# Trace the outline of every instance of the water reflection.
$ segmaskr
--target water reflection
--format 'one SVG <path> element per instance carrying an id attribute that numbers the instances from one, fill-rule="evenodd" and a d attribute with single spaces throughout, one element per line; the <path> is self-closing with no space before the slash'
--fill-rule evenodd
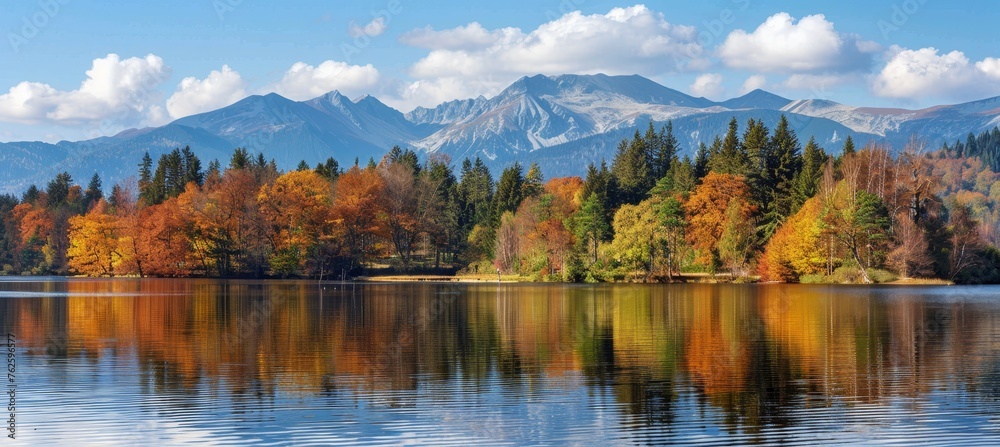
<path id="1" fill-rule="evenodd" d="M 6 331 L 17 334 L 25 363 L 39 373 L 38 387 L 65 384 L 63 390 L 98 389 L 134 379 L 135 390 L 112 396 L 109 405 L 140 408 L 160 422 L 219 419 L 230 427 L 271 427 L 235 442 L 287 438 L 301 430 L 328 440 L 339 437 L 344 442 L 401 442 L 436 423 L 427 440 L 589 443 L 600 433 L 604 442 L 781 443 L 866 442 L 886 436 L 931 436 L 924 441 L 962 434 L 973 443 L 995 438 L 1000 377 L 1000 306 L 993 301 L 997 288 L 867 288 L 773 285 L 578 286 L 418 284 L 360 284 L 186 280 L 57 280 L 1 283 L 0 311 Z M 41 408 L 57 409 L 62 393 L 36 402 Z M 396 428 L 395 423 L 429 415 L 435 418 Z M 935 428 L 914 435 L 912 427 Z"/>

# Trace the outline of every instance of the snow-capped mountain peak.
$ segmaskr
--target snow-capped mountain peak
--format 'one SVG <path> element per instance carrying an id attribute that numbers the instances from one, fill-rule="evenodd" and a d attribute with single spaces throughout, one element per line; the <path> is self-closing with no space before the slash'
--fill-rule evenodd
<path id="1" fill-rule="evenodd" d="M 820 99 L 792 100 L 758 89 L 724 102 L 696 98 L 639 76 L 571 75 L 527 76 L 519 79 L 495 96 L 452 100 L 431 108 L 418 107 L 405 115 L 367 94 L 351 100 L 336 90 L 306 101 L 293 101 L 276 94 L 255 95 L 218 110 L 182 118 L 160 128 L 130 129 L 111 137 L 53 145 L 42 143 L 0 143 L 0 160 L 8 169 L 0 169 L 0 192 L 22 192 L 30 183 L 43 184 L 64 169 L 77 178 L 89 178 L 96 170 L 108 184 L 135 174 L 135 167 L 145 151 L 155 157 L 174 148 L 190 145 L 202 158 L 225 160 L 237 146 L 273 156 L 281 168 L 292 169 L 301 159 L 313 164 L 332 156 L 345 164 L 357 158 L 379 157 L 395 144 L 449 155 L 452 160 L 480 156 L 493 168 L 501 168 L 516 160 L 540 161 L 547 175 L 581 174 L 589 162 L 612 159 L 617 142 L 653 122 L 658 126 L 671 120 L 683 153 L 693 154 L 699 143 L 712 141 L 733 117 L 742 124 L 754 117 L 772 128 L 784 114 L 803 142 L 811 136 L 832 150 L 850 134 L 860 143 L 879 140 L 901 149 L 912 135 L 918 135 L 933 146 L 1000 125 L 1000 97 L 918 110 L 857 107 Z"/>

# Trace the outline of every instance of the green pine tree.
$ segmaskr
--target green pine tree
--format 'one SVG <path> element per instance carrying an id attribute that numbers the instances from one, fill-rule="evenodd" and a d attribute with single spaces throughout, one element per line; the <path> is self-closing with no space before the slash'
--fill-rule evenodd
<path id="1" fill-rule="evenodd" d="M 581 197 L 590 197 L 593 193 L 597 196 L 596 200 L 600 201 L 605 217 L 605 222 L 609 227 L 612 221 L 615 209 L 611 206 L 614 197 L 618 196 L 618 188 L 616 180 L 608 168 L 606 162 L 602 161 L 599 169 L 593 164 L 589 164 L 587 173 L 581 193 Z"/>
<path id="2" fill-rule="evenodd" d="M 790 213 L 795 213 L 810 198 L 816 195 L 823 172 L 823 167 L 828 158 L 825 152 L 817 144 L 814 138 L 810 137 L 802 153 L 802 167 L 793 180 L 792 203 Z"/>
<path id="3" fill-rule="evenodd" d="M 99 175 L 95 172 L 90 181 L 84 194 L 83 203 L 83 209 L 87 210 L 101 199 L 103 198 L 102 183 Z"/>
<path id="4" fill-rule="evenodd" d="M 657 150 L 653 159 L 652 167 L 653 171 L 653 179 L 658 179 L 666 175 L 670 171 L 672 164 L 676 159 L 676 155 L 679 149 L 677 140 L 673 133 L 673 126 L 672 121 L 668 121 L 661 129 L 657 141 L 658 143 Z"/>
<path id="5" fill-rule="evenodd" d="M 494 182 L 490 171 L 478 156 L 473 164 L 468 158 L 463 161 L 459 183 L 457 189 L 459 208 L 459 220 L 464 232 L 469 234 L 476 225 L 488 223 L 492 212 L 492 204 L 494 193 Z"/>
<path id="6" fill-rule="evenodd" d="M 742 141 L 742 146 L 748 161 L 741 173 L 738 168 L 732 172 L 727 173 L 747 176 L 747 180 L 750 187 L 753 201 L 761 212 L 765 211 L 770 203 L 774 186 L 774 179 L 771 172 L 771 168 L 774 164 L 773 157 L 774 151 L 768 128 L 759 120 L 749 119 Z"/>
<path id="7" fill-rule="evenodd" d="M 148 152 L 145 152 L 139 167 L 139 178 L 138 182 L 139 198 L 140 202 L 147 205 L 153 204 L 153 191 L 151 190 L 152 178 L 152 160 Z"/>
<path id="8" fill-rule="evenodd" d="M 647 160 L 648 152 L 645 141 L 637 130 L 631 140 L 622 140 L 618 146 L 617 152 L 611 166 L 611 171 L 617 183 L 618 188 L 618 197 L 612 197 L 612 208 L 617 208 L 623 204 L 636 204 L 643 200 L 654 183 L 651 169 Z"/>
<path id="9" fill-rule="evenodd" d="M 699 145 L 694 162 L 694 172 L 695 181 L 697 182 L 707 175 L 710 169 L 710 151 L 706 145 L 702 142 Z M 717 135 L 713 143 L 713 147 L 721 147 L 721 141 Z"/>
<path id="10" fill-rule="evenodd" d="M 524 196 L 524 181 L 523 169 L 519 162 L 515 162 L 514 164 L 503 171 L 498 182 L 494 197 L 493 214 L 494 221 L 499 224 L 499 217 L 505 212 L 515 213 Z"/>
<path id="11" fill-rule="evenodd" d="M 543 176 L 540 167 L 537 162 L 533 162 L 530 166 L 524 180 L 524 189 L 523 198 L 536 197 L 542 194 L 543 190 Z"/>
<path id="12" fill-rule="evenodd" d="M 231 158 L 229 168 L 237 170 L 249 168 L 251 163 L 249 152 L 244 148 L 236 148 Z"/>
<path id="13" fill-rule="evenodd" d="M 332 181 L 334 181 L 341 173 L 340 169 L 339 164 L 333 157 L 329 157 L 324 163 L 318 163 L 315 169 L 315 172 Z"/>
<path id="14" fill-rule="evenodd" d="M 606 218 L 607 211 L 600 197 L 596 192 L 589 194 L 579 210 L 574 216 L 572 225 L 581 251 L 588 254 L 592 264 L 598 261 L 598 249 L 600 242 L 607 240 L 611 234 L 611 227 Z"/>
<path id="15" fill-rule="evenodd" d="M 727 133 L 716 151 L 713 143 L 713 151 L 710 151 L 709 168 L 713 171 L 720 174 L 745 175 L 750 171 L 750 161 L 748 155 L 738 137 L 738 124 L 735 117 L 730 120 Z"/>
<path id="16" fill-rule="evenodd" d="M 204 182 L 204 176 L 200 159 L 196 156 L 189 146 L 186 146 L 181 152 L 184 175 L 184 187 L 189 182 L 193 182 L 200 186 L 202 186 Z"/>
<path id="17" fill-rule="evenodd" d="M 56 176 L 53 180 L 49 182 L 46 189 L 47 199 L 47 205 L 51 208 L 55 208 L 67 204 L 67 200 L 69 197 L 69 190 L 72 185 L 72 176 L 67 172 L 62 172 Z"/>
<path id="18" fill-rule="evenodd" d="M 794 130 L 790 129 L 787 119 L 783 114 L 776 128 L 772 139 L 773 155 L 768 165 L 768 169 L 771 179 L 771 195 L 767 212 L 764 217 L 764 239 L 770 238 L 785 219 L 792 214 L 793 209 L 797 209 L 794 193 L 796 176 L 801 172 L 803 163 L 798 140 Z"/>
<path id="19" fill-rule="evenodd" d="M 853 139 L 849 134 L 844 142 L 843 147 L 843 155 L 845 156 L 853 154 L 856 152 L 855 147 L 855 143 L 854 145 Z"/>

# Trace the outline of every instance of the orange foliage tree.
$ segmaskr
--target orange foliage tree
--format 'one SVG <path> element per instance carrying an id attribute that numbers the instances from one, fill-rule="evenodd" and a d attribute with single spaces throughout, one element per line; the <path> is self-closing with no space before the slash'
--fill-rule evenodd
<path id="1" fill-rule="evenodd" d="M 51 265 L 50 261 L 52 250 L 50 242 L 55 231 L 55 220 L 53 215 L 45 206 L 29 203 L 21 203 L 12 209 L 13 223 L 18 229 L 18 235 L 15 246 L 15 263 L 22 264 L 17 266 L 19 272 L 28 270 L 36 265 Z M 31 273 L 42 273 L 40 270 Z"/>
<path id="2" fill-rule="evenodd" d="M 529 197 L 522 201 L 516 213 L 502 220 L 495 243 L 496 263 L 497 267 L 505 271 L 514 270 L 533 275 L 549 275 L 564 271 L 569 254 L 576 242 L 574 235 L 567 226 L 571 216 L 579 207 L 579 192 L 584 184 L 578 177 L 552 179 L 545 184 L 541 195 Z"/>
<path id="3" fill-rule="evenodd" d="M 727 225 L 727 211 L 732 201 L 738 199 L 741 205 L 735 212 L 735 217 L 744 220 L 749 220 L 756 208 L 750 204 L 749 188 L 743 176 L 710 172 L 693 192 L 690 198 L 684 205 L 685 212 L 689 224 L 686 235 L 688 242 L 697 250 L 698 256 L 695 262 L 705 265 L 713 272 L 720 264 L 719 244 Z"/>
<path id="4" fill-rule="evenodd" d="M 142 256 L 147 248 L 141 244 L 142 229 L 139 227 L 142 222 L 138 202 L 130 185 L 116 184 L 109 199 L 109 212 L 116 217 L 118 225 L 119 246 L 123 257 L 123 262 L 120 268 L 124 273 L 136 274 L 142 278 L 145 274 Z"/>
<path id="5" fill-rule="evenodd" d="M 21 241 L 24 243 L 31 238 L 35 237 L 44 241 L 49 238 L 53 230 L 53 219 L 50 212 L 45 208 L 41 207 L 37 207 L 32 204 L 23 203 L 16 206 L 12 212 L 19 225 Z"/>
<path id="6" fill-rule="evenodd" d="M 323 238 L 330 235 L 331 220 L 332 188 L 330 183 L 322 176 L 311 170 L 289 172 L 277 178 L 273 185 L 264 185 L 257 197 L 263 217 L 271 227 L 272 243 L 274 252 L 271 258 L 271 268 L 276 273 L 284 275 L 305 273 L 308 259 L 317 257 L 320 253 L 319 246 Z"/>
<path id="7" fill-rule="evenodd" d="M 575 243 L 575 238 L 570 230 L 565 226 L 564 221 L 559 219 L 549 218 L 539 223 L 535 230 L 540 240 L 544 242 L 544 247 L 548 262 L 548 272 L 552 273 L 565 270 L 565 266 L 570 252 Z"/>
<path id="8" fill-rule="evenodd" d="M 381 221 L 381 226 L 387 239 L 391 242 L 396 253 L 405 268 L 409 265 L 414 252 L 418 237 L 424 230 L 427 223 L 423 211 L 429 208 L 423 202 L 427 197 L 411 166 L 397 161 L 382 165 L 379 169 L 383 184 L 383 196 L 380 200 L 383 211 L 378 216 Z"/>
<path id="9" fill-rule="evenodd" d="M 196 188 L 190 188 L 179 197 L 171 198 L 158 205 L 147 207 L 140 210 L 136 228 L 133 233 L 137 240 L 135 254 L 137 266 L 142 266 L 143 274 L 155 276 L 188 276 L 198 271 L 207 273 L 209 266 L 208 251 L 204 240 L 194 240 L 189 236 L 192 229 L 192 225 L 188 209 L 181 205 L 181 201 L 189 201 L 192 195 L 196 194 Z M 200 244 L 200 250 L 194 250 L 194 243 Z"/>
<path id="10" fill-rule="evenodd" d="M 184 193 L 178 196 L 180 208 L 191 220 L 188 234 L 197 257 L 207 259 L 206 265 L 212 268 L 221 276 L 244 275 L 263 276 L 267 267 L 269 252 L 269 229 L 261 215 L 257 197 L 262 181 L 259 174 L 248 168 L 226 170 L 219 182 L 201 191 L 195 183 L 189 183 Z"/>
<path id="11" fill-rule="evenodd" d="M 562 177 L 550 179 L 544 186 L 544 192 L 552 196 L 553 213 L 564 217 L 568 217 L 579 209 L 583 200 L 581 196 L 585 182 L 579 177 L 573 177 Z"/>
<path id="12" fill-rule="evenodd" d="M 563 271 L 570 252 L 576 243 L 576 239 L 569 227 L 573 215 L 580 207 L 583 182 L 579 177 L 554 178 L 544 185 L 544 192 L 539 198 L 530 198 L 525 202 L 534 203 L 529 209 L 535 215 L 533 228 L 529 229 L 528 241 L 534 241 L 535 247 L 543 253 L 546 259 L 545 273 L 552 273 Z"/>
<path id="13" fill-rule="evenodd" d="M 331 218 L 335 225 L 332 239 L 339 242 L 339 256 L 346 262 L 348 271 L 368 260 L 377 250 L 377 236 L 382 232 L 378 215 L 382 209 L 381 200 L 383 196 L 384 184 L 376 169 L 364 169 L 354 166 L 337 178 L 331 210 Z"/>

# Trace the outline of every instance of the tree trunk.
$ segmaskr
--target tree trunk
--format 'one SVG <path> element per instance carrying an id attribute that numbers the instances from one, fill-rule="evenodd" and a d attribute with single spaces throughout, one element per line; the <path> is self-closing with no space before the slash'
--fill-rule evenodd
<path id="1" fill-rule="evenodd" d="M 596 236 L 595 236 L 593 240 L 593 256 L 592 263 L 596 263 L 598 260 L 598 240 Z"/>
<path id="2" fill-rule="evenodd" d="M 851 250 L 856 262 L 857 262 L 861 271 L 863 283 L 866 284 L 871 284 L 874 282 L 870 278 L 865 267 L 862 262 L 861 257 L 856 247 L 852 247 Z"/>
<path id="3" fill-rule="evenodd" d="M 831 234 L 828 238 L 828 249 L 827 276 L 832 275 L 833 271 L 833 237 Z"/>

